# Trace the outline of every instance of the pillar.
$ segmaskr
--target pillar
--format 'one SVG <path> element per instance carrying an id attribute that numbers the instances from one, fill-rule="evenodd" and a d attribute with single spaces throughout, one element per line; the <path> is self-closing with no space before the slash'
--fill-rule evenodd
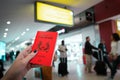
<path id="1" fill-rule="evenodd" d="M 100 38 L 104 40 L 107 48 L 107 51 L 110 52 L 111 48 L 111 37 L 112 33 L 115 33 L 117 29 L 116 22 L 115 20 L 108 20 L 110 21 L 103 22 L 99 24 L 100 36 Z"/>

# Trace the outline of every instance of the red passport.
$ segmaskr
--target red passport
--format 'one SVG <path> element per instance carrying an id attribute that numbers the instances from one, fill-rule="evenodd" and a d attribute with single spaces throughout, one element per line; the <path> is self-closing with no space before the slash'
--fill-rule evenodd
<path id="1" fill-rule="evenodd" d="M 44 66 L 52 66 L 52 64 L 54 56 L 54 51 L 55 47 L 58 34 L 57 32 L 50 32 L 38 31 L 36 35 L 36 37 L 34 43 L 32 47 L 32 51 L 37 50 L 37 55 L 36 53 L 35 57 L 32 58 L 30 62 L 30 63 Z"/>

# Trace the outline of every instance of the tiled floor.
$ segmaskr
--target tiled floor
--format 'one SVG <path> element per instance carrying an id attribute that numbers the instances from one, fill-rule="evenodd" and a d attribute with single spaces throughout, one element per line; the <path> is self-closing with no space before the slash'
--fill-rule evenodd
<path id="1" fill-rule="evenodd" d="M 84 71 L 84 65 L 79 63 L 80 62 L 74 61 L 72 61 L 68 63 L 68 65 L 69 75 L 67 76 L 62 77 L 58 76 L 57 72 L 58 62 L 55 62 L 55 68 L 53 68 L 53 79 L 51 80 L 107 80 L 107 77 L 109 76 L 97 76 L 93 70 L 93 73 L 88 73 Z M 30 70 L 26 76 L 27 78 L 27 80 L 39 80 L 41 79 L 36 79 L 34 76 L 34 69 Z M 116 75 L 114 80 L 120 80 L 120 72 L 119 69 Z M 7 70 L 9 67 L 9 66 L 5 66 Z M 110 75 L 110 72 L 108 72 L 108 75 Z"/>
<path id="2" fill-rule="evenodd" d="M 109 75 L 110 75 L 110 71 L 108 69 L 108 75 L 106 76 L 100 76 L 96 75 L 96 74 L 93 70 L 93 73 L 88 73 L 84 71 L 84 65 L 83 64 L 79 64 L 77 61 L 72 61 L 74 62 L 69 62 L 69 67 L 68 65 L 69 69 L 68 68 L 69 72 L 69 75 L 67 76 L 62 77 L 58 77 L 57 72 L 57 65 L 55 69 L 53 69 L 53 80 L 107 80 Z M 114 80 L 120 80 L 120 72 L 119 69 L 116 75 Z"/>
<path id="3" fill-rule="evenodd" d="M 62 77 L 58 77 L 57 73 L 57 69 L 56 67 L 54 71 L 53 69 L 53 80 L 105 80 L 106 77 L 102 76 L 98 76 L 94 73 L 96 72 L 91 73 L 91 74 L 84 71 L 84 65 L 83 64 L 79 64 L 76 62 L 69 62 L 69 70 L 68 68 L 69 72 L 69 75 L 67 76 Z"/>

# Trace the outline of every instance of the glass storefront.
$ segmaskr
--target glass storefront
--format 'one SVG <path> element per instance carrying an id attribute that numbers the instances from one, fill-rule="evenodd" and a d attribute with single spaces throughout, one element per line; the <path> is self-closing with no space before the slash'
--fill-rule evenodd
<path id="1" fill-rule="evenodd" d="M 4 42 L 0 42 L 0 59 L 4 59 L 5 54 L 5 50 L 6 44 Z"/>
<path id="2" fill-rule="evenodd" d="M 78 35 L 74 35 L 63 39 L 64 40 L 68 50 L 67 53 L 68 57 L 68 61 L 80 60 L 78 61 L 82 62 L 82 54 L 83 56 L 82 51 L 82 34 L 76 34 Z M 61 42 L 62 39 L 60 39 L 59 41 L 58 39 L 57 46 L 58 47 L 59 44 L 60 46 Z M 56 52 L 58 52 L 58 55 L 60 55 L 59 51 Z M 57 50 L 57 48 L 55 49 Z"/>

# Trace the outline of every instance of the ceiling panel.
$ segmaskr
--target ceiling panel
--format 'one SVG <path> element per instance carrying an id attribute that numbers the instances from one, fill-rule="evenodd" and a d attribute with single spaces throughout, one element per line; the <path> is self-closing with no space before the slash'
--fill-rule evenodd
<path id="1" fill-rule="evenodd" d="M 35 22 L 34 19 L 34 1 L 42 1 L 40 0 L 0 0 L 0 41 L 2 41 L 6 43 L 8 44 L 6 45 L 8 45 L 15 40 L 16 37 L 20 37 L 20 39 L 19 40 L 14 42 L 11 46 L 11 47 L 21 43 L 22 42 L 26 40 L 28 40 L 32 38 L 34 38 L 35 35 L 38 30 L 46 31 L 51 28 L 57 25 L 45 23 L 39 22 Z M 74 14 L 75 15 L 81 12 L 98 3 L 102 1 L 103 0 L 80 0 L 80 4 L 76 6 L 73 7 L 72 4 L 70 7 L 70 5 L 68 6 L 67 4 L 67 8 L 73 10 Z M 8 28 L 9 29 L 7 33 L 8 33 L 7 37 L 5 39 L 3 36 L 5 32 L 5 28 Z M 25 30 L 26 32 L 27 33 L 23 36 L 21 36 L 21 33 L 24 32 Z M 59 6 L 61 7 L 65 7 L 65 5 L 56 4 L 54 4 Z M 6 24 L 7 21 L 11 21 L 11 24 Z M 28 31 L 26 31 L 26 29 L 27 28 L 31 29 Z M 41 0 L 43 1 L 45 0 Z"/>

